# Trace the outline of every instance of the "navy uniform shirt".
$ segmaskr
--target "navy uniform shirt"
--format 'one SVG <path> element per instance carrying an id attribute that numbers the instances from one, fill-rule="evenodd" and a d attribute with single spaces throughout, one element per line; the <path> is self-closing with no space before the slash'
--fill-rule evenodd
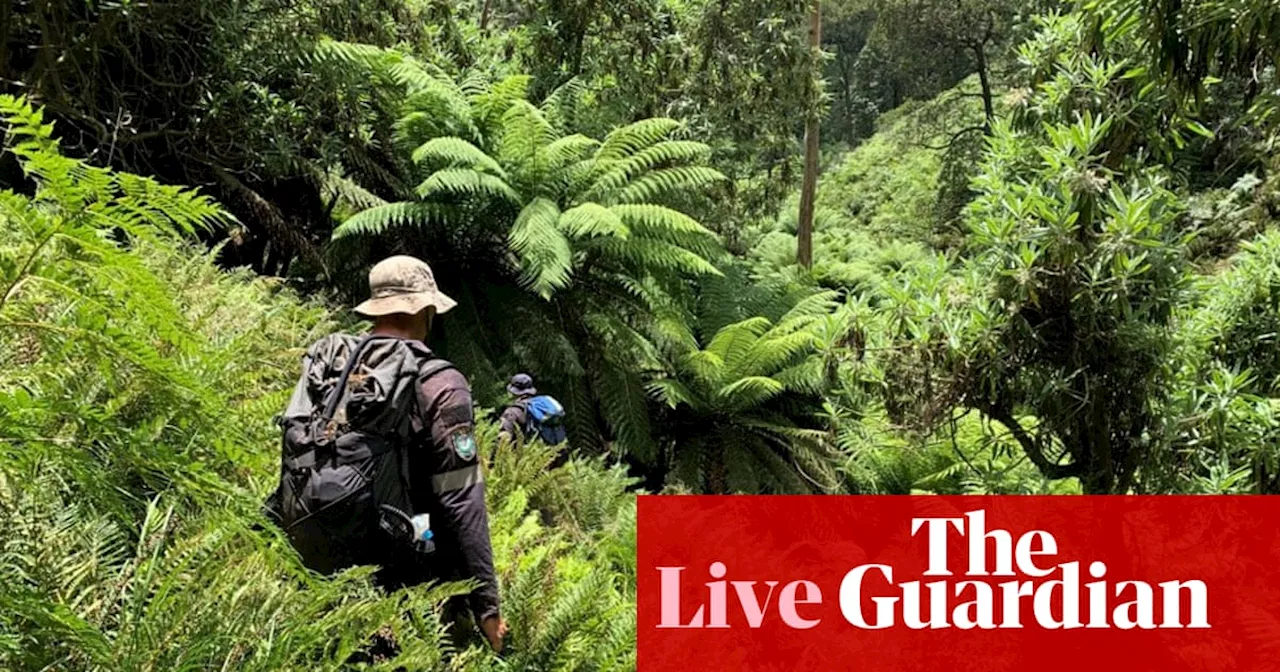
<path id="1" fill-rule="evenodd" d="M 419 381 L 421 407 L 413 422 L 418 438 L 409 454 L 411 498 L 416 512 L 429 512 L 436 545 L 435 557 L 431 563 L 447 580 L 476 579 L 482 584 L 468 597 L 477 623 L 500 612 L 485 501 L 485 490 L 473 434 L 474 422 L 472 399 L 467 379 L 460 371 L 450 368 Z"/>

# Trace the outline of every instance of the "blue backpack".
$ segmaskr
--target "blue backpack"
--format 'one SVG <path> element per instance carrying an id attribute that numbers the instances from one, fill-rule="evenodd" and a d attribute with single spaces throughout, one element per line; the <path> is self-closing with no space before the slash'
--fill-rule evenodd
<path id="1" fill-rule="evenodd" d="M 528 422 L 525 433 L 526 437 L 532 436 L 535 431 L 540 439 L 547 445 L 557 445 L 564 442 L 566 438 L 566 430 L 564 426 L 565 411 L 562 405 L 551 396 L 540 395 L 520 402 L 527 412 Z"/>

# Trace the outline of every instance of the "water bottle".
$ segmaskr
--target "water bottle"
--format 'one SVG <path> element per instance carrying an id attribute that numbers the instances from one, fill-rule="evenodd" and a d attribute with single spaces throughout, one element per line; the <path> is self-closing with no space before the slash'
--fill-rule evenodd
<path id="1" fill-rule="evenodd" d="M 424 553 L 429 553 L 435 551 L 435 545 L 433 539 L 433 533 L 430 527 L 430 520 L 428 514 L 419 514 L 411 518 L 413 529 L 413 544 L 418 551 Z"/>

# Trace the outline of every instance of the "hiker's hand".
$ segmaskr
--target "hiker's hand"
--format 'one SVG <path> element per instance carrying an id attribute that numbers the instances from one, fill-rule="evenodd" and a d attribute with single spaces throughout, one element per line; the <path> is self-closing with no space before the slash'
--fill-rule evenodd
<path id="1" fill-rule="evenodd" d="M 497 616 L 490 616 L 482 621 L 481 628 L 486 638 L 495 652 L 501 652 L 503 644 L 503 639 L 507 633 L 508 626 L 505 620 Z"/>

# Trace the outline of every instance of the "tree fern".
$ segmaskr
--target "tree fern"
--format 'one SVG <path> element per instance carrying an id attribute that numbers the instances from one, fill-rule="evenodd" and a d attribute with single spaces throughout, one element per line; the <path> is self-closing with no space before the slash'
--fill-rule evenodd
<path id="1" fill-rule="evenodd" d="M 809 317 L 814 305 L 831 302 L 826 296 L 802 305 L 776 325 L 761 316 L 726 325 L 709 338 L 705 346 L 674 354 L 673 375 L 649 384 L 650 392 L 674 410 L 669 422 L 683 428 L 672 441 L 674 475 L 688 485 L 744 491 L 832 491 L 839 486 L 834 450 L 827 432 L 798 410 L 808 407 L 823 387 L 813 385 L 814 373 L 823 371 Z"/>

